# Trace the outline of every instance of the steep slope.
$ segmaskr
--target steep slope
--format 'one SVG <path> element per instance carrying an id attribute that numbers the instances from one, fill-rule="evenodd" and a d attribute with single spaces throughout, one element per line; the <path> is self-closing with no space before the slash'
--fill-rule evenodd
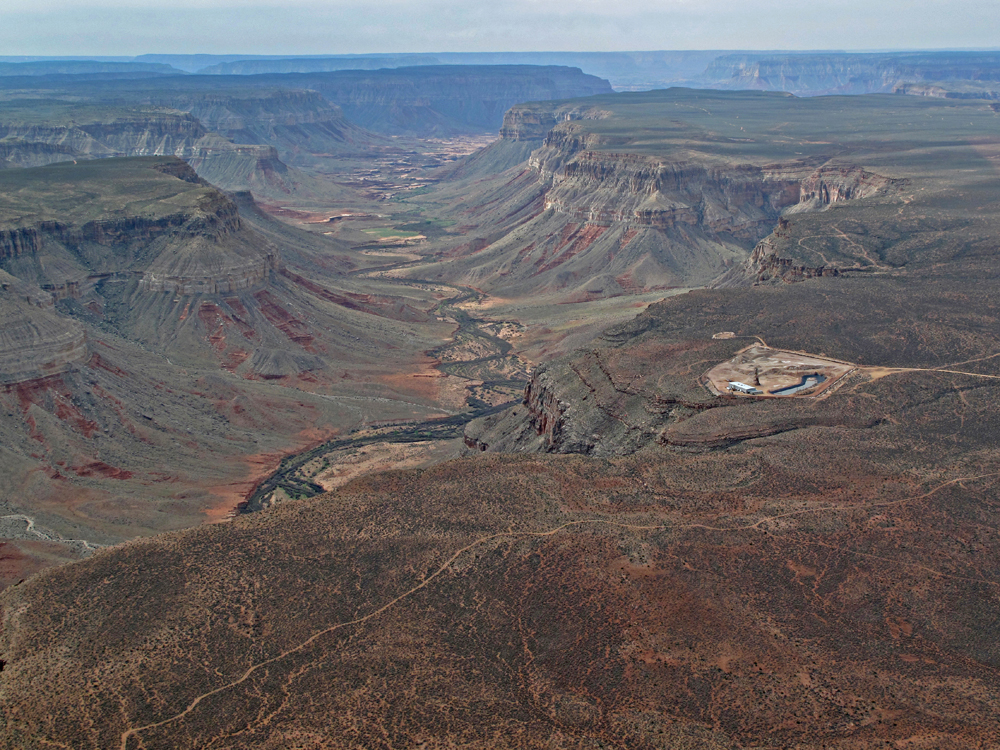
<path id="1" fill-rule="evenodd" d="M 11 747 L 285 747 L 305 742 L 319 748 L 400 746 L 528 748 L 617 746 L 640 748 L 874 748 L 906 742 L 945 748 L 995 745 L 997 736 L 997 562 L 994 386 L 966 391 L 965 425 L 956 445 L 950 409 L 932 409 L 926 390 L 858 444 L 844 428 L 816 428 L 808 447 L 779 435 L 711 456 L 660 451 L 613 461 L 568 457 L 477 457 L 414 472 L 393 472 L 365 478 L 327 496 L 284 506 L 231 524 L 142 540 L 48 572 L 0 595 L 3 610 L 0 738 Z M 885 382 L 868 395 L 898 399 L 905 389 Z M 931 377 L 927 390 L 946 389 L 948 377 Z M 859 393 L 857 408 L 878 409 Z"/>
<path id="2" fill-rule="evenodd" d="M 378 282 L 362 283 L 344 275 L 355 266 L 341 245 L 289 228 L 256 212 L 245 222 L 235 202 L 199 178 L 188 165 L 173 156 L 84 161 L 0 172 L 0 283 L 7 327 L 0 339 L 0 516 L 11 519 L 0 526 L 0 539 L 46 544 L 83 554 L 96 545 L 224 517 L 281 452 L 370 421 L 422 418 L 442 413 L 436 379 L 425 377 L 434 361 L 423 352 L 442 344 L 454 327 L 429 314 L 438 301 L 429 291 L 390 289 Z M 29 550 L 13 572 L 0 570 L 0 583 L 11 583 L 44 562 Z M 244 193 L 236 198 L 250 210 L 254 200 Z"/>
<path id="3" fill-rule="evenodd" d="M 228 84 L 206 90 L 164 90 L 143 92 L 142 97 L 145 101 L 191 113 L 210 129 L 238 143 L 266 145 L 276 149 L 287 163 L 298 166 L 313 167 L 326 165 L 330 156 L 368 157 L 394 150 L 392 142 L 347 120 L 341 110 L 315 91 L 289 88 L 298 85 L 289 81 L 288 88 L 236 88 L 230 79 L 221 79 Z"/>
<path id="4" fill-rule="evenodd" d="M 89 353 L 83 326 L 54 313 L 50 298 L 42 291 L 0 270 L 0 282 L 3 328 L 0 332 L 0 384 L 12 384 L 59 375 L 87 357 Z"/>
<path id="5" fill-rule="evenodd" d="M 500 143 L 468 161 L 461 195 L 448 185 L 423 200 L 459 225 L 464 236 L 441 248 L 440 257 L 406 270 L 411 277 L 458 280 L 505 298 L 545 295 L 557 301 L 577 301 L 644 291 L 707 284 L 724 273 L 726 282 L 751 276 L 818 275 L 896 266 L 918 258 L 897 241 L 901 232 L 928 239 L 946 223 L 962 222 L 962 240 L 984 248 L 995 225 L 997 209 L 989 187 L 993 175 L 988 158 L 996 151 L 995 112 L 985 102 L 934 102 L 907 97 L 797 98 L 779 94 L 675 90 L 617 95 L 565 102 L 518 105 L 508 113 Z M 500 155 L 505 151 L 515 158 L 548 132 L 524 166 L 491 176 L 476 163 L 506 165 Z M 959 194 L 979 207 L 977 221 L 970 221 Z M 929 252 L 919 255 L 920 262 L 931 263 L 937 256 Z M 762 271 L 769 263 L 786 271 Z M 785 260 L 770 263 L 774 251 Z M 961 162 L 963 172 L 946 167 Z M 887 243 L 898 244 L 887 256 Z"/>
<path id="6" fill-rule="evenodd" d="M 71 160 L 128 156 L 172 155 L 184 158 L 204 177 L 214 184 L 228 190 L 252 190 L 262 198 L 278 202 L 292 198 L 303 200 L 314 198 L 351 198 L 348 190 L 288 166 L 280 160 L 274 146 L 237 144 L 215 132 L 209 132 L 204 123 L 192 115 L 173 108 L 110 106 L 19 100 L 5 103 L 0 109 L 0 156 L 13 166 L 31 167 Z"/>

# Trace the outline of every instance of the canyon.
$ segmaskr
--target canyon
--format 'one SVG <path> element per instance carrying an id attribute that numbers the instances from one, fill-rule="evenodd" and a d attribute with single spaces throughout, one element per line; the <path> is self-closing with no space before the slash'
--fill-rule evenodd
<path id="1" fill-rule="evenodd" d="M 488 88 L 461 118 L 433 69 L 293 75 L 360 93 L 359 80 L 432 87 L 443 97 L 426 106 L 369 91 L 386 124 L 356 151 L 324 152 L 337 111 L 310 94 L 270 95 L 275 74 L 238 76 L 256 91 L 237 108 L 226 75 L 167 77 L 163 87 L 179 108 L 161 115 L 180 134 L 258 141 L 288 167 L 343 189 L 280 205 L 210 185 L 198 155 L 94 159 L 0 170 L 0 306 L 11 323 L 0 339 L 0 531 L 4 534 L 0 602 L 0 744 L 10 747 L 508 747 L 765 748 L 992 747 L 998 740 L 997 400 L 1000 339 L 996 239 L 1000 234 L 997 113 L 988 100 L 894 95 L 800 98 L 777 92 L 672 89 L 517 103 L 495 122 L 503 92 Z M 776 352 L 839 366 L 836 386 L 797 397 L 738 395 L 707 381 L 736 361 L 746 370 Z M 427 162 L 382 149 L 393 129 L 441 135 L 493 118 L 501 137 L 470 155 Z M 275 112 L 326 108 L 283 127 Z M 213 105 L 202 80 L 221 81 Z M 107 91 L 141 90 L 114 80 Z"/>
<path id="2" fill-rule="evenodd" d="M 4 486 L 0 503 L 13 516 L 30 518 L 38 533 L 15 529 L 11 543 L 20 547 L 30 568 L 34 553 L 23 546 L 44 534 L 48 546 L 87 552 L 68 540 L 89 539 L 94 546 L 232 513 L 260 470 L 288 449 L 369 421 L 424 418 L 441 412 L 436 383 L 416 379 L 433 361 L 423 353 L 442 341 L 451 327 L 428 313 L 439 301 L 425 290 L 350 280 L 345 272 L 358 266 L 335 241 L 294 230 L 258 211 L 249 193 L 227 196 L 200 178 L 188 164 L 174 156 L 100 159 L 0 171 L 0 263 L 6 326 L 0 351 Z"/>

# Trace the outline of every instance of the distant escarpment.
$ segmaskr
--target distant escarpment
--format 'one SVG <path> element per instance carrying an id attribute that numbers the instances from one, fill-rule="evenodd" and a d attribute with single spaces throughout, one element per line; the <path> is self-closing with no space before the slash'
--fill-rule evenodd
<path id="1" fill-rule="evenodd" d="M 287 146 L 280 133 L 293 132 L 308 149 L 330 150 L 330 142 L 313 138 L 319 132 L 329 134 L 329 122 L 316 122 L 319 96 L 311 92 L 281 92 L 284 96 L 272 95 L 249 100 L 221 95 L 192 101 L 190 97 L 161 96 L 162 104 L 145 103 L 140 107 L 36 102 L 20 102 L 0 113 L 0 162 L 8 166 L 31 167 L 73 160 L 141 156 L 178 156 L 188 161 L 202 177 L 227 190 L 251 190 L 264 199 L 328 192 L 332 185 L 317 185 L 317 179 L 290 167 L 281 160 L 273 142 Z M 178 107 L 189 107 L 208 119 L 208 126 L 191 112 L 179 111 Z M 242 143 L 235 143 L 221 131 L 230 130 Z M 291 100 L 289 113 L 280 108 L 284 100 Z M 303 144 L 296 142 L 290 153 Z M 308 100 L 296 110 L 301 99 Z M 239 108 L 234 102 L 250 105 Z"/>
<path id="2" fill-rule="evenodd" d="M 400 68 L 366 72 L 354 71 L 294 75 L 290 78 L 320 92 L 328 99 L 341 107 L 349 120 L 371 130 L 389 134 L 442 135 L 474 132 L 495 131 L 502 125 L 505 111 L 519 102 L 563 99 L 611 92 L 611 86 L 606 80 L 585 74 L 578 68 L 554 66 L 507 65 L 483 66 L 444 65 Z"/>
<path id="3" fill-rule="evenodd" d="M 345 118 L 343 111 L 314 90 L 244 88 L 231 90 L 222 86 L 219 90 L 167 90 L 143 93 L 143 101 L 189 113 L 211 130 L 238 144 L 253 144 L 273 147 L 287 163 L 300 166 L 316 166 L 332 155 L 372 155 L 394 147 L 390 140 L 367 131 Z"/>
<path id="4" fill-rule="evenodd" d="M 993 52 L 919 52 L 915 53 L 808 53 L 773 55 L 745 54 L 719 56 L 711 63 L 703 75 L 704 80 L 725 88 L 782 91 L 803 95 L 888 93 L 907 83 L 923 84 L 944 81 L 1000 81 L 1000 54 Z"/>
<path id="5" fill-rule="evenodd" d="M 612 92 L 607 80 L 583 73 L 579 68 L 551 65 L 420 65 L 393 69 L 246 75 L 212 75 L 161 77 L 151 80 L 71 81 L 51 80 L 24 90 L 24 97 L 69 98 L 105 106 L 164 107 L 191 113 L 211 129 L 239 142 L 275 146 L 282 156 L 298 166 L 308 158 L 344 154 L 362 154 L 398 148 L 385 135 L 436 136 L 496 131 L 502 124 L 504 112 L 519 102 L 556 100 Z M 23 80 L 0 86 L 22 90 Z"/>
<path id="6" fill-rule="evenodd" d="M 152 110 L 141 112 L 100 110 L 88 107 L 76 108 L 64 106 L 41 106 L 30 114 L 23 110 L 5 111 L 0 117 L 0 154 L 24 168 L 77 158 L 104 158 L 118 156 L 146 156 L 183 155 L 208 135 L 208 129 L 193 116 L 174 111 Z"/>

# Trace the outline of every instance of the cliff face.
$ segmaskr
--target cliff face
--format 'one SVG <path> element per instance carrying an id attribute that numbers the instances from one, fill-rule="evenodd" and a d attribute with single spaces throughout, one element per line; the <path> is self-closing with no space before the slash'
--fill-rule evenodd
<path id="1" fill-rule="evenodd" d="M 890 178 L 853 166 L 825 166 L 813 172 L 800 182 L 798 202 L 783 211 L 784 218 L 779 219 L 774 231 L 756 245 L 745 263 L 726 272 L 713 282 L 713 287 L 722 288 L 769 282 L 791 282 L 825 276 L 839 276 L 843 271 L 858 270 L 857 262 L 846 263 L 840 258 L 820 264 L 813 264 L 782 254 L 795 246 L 790 228 L 791 218 L 798 214 L 822 211 L 847 201 L 887 194 L 905 184 L 904 180 Z"/>
<path id="2" fill-rule="evenodd" d="M 343 142 L 351 128 L 339 113 L 314 92 L 291 91 L 249 99 L 222 95 L 208 96 L 193 100 L 189 97 L 163 97 L 166 106 L 190 107 L 208 119 L 210 129 L 229 133 L 246 142 L 241 144 L 210 130 L 193 114 L 172 109 L 157 109 L 147 103 L 144 109 L 63 105 L 57 108 L 52 121 L 38 123 L 39 115 L 49 104 L 38 104 L 38 112 L 25 108 L 0 115 L 0 162 L 9 166 L 32 167 L 73 160 L 133 156 L 176 156 L 188 161 L 203 177 L 226 190 L 252 190 L 262 198 L 283 198 L 293 194 L 329 192 L 330 186 L 318 184 L 316 179 L 285 165 L 273 143 L 287 146 L 293 155 L 303 148 L 330 151 L 332 136 Z M 322 119 L 327 115 L 339 118 L 341 129 Z"/>
<path id="3" fill-rule="evenodd" d="M 508 141 L 517 141 L 544 140 L 559 123 L 580 120 L 597 120 L 607 118 L 610 114 L 607 110 L 585 104 L 548 108 L 514 106 L 505 113 L 499 133 L 501 138 Z"/>
<path id="4" fill-rule="evenodd" d="M 25 167 L 36 166 L 76 158 L 102 158 L 116 156 L 184 155 L 200 140 L 209 135 L 206 129 L 194 116 L 173 112 L 149 112 L 140 117 L 123 115 L 103 121 L 66 124 L 31 123 L 0 121 L 0 137 L 8 142 L 3 147 L 9 154 L 7 158 Z"/>
<path id="5" fill-rule="evenodd" d="M 341 107 L 349 120 L 371 130 L 389 134 L 438 135 L 474 132 L 495 131 L 502 125 L 505 111 L 519 102 L 563 99 L 611 92 L 608 81 L 582 73 L 579 69 L 559 66 L 475 66 L 443 65 L 363 72 L 348 71 L 297 77 Z"/>
<path id="6" fill-rule="evenodd" d="M 573 453 L 602 456 L 631 454 L 651 444 L 665 442 L 670 427 L 706 410 L 726 406 L 728 402 L 714 398 L 695 381 L 687 382 L 675 376 L 675 365 L 685 366 L 707 347 L 695 344 L 637 346 L 623 357 L 623 352 L 603 346 L 599 346 L 537 368 L 526 387 L 521 405 L 498 414 L 477 420 L 466 427 L 465 445 L 473 451 Z M 665 362 L 664 357 L 677 357 L 675 362 Z"/>
<path id="7" fill-rule="evenodd" d="M 903 182 L 855 165 L 849 152 L 835 157 L 812 145 L 789 148 L 786 141 L 773 142 L 772 126 L 753 118 L 801 117 L 814 129 L 815 112 L 797 113 L 795 99 L 784 96 L 667 91 L 631 99 L 623 95 L 582 102 L 529 103 L 508 111 L 499 144 L 466 161 L 471 175 L 478 163 L 503 165 L 501 145 L 511 154 L 537 143 L 520 173 L 505 172 L 506 185 L 463 198 L 462 214 L 500 215 L 494 224 L 480 223 L 478 241 L 454 248 L 447 269 L 433 265 L 413 269 L 424 278 L 447 275 L 503 296 L 554 294 L 576 301 L 665 288 L 716 283 L 723 286 L 776 277 L 790 280 L 837 273 L 841 259 L 819 262 L 780 257 L 766 239 L 785 216 L 822 212 L 834 206 L 889 195 Z M 724 135 L 710 129 L 719 125 L 711 110 L 722 107 L 732 131 Z M 680 113 L 698 112 L 704 122 L 670 119 Z M 534 213 L 526 218 L 523 206 L 530 206 Z M 536 137 L 551 125 L 543 140 Z"/>
<path id="8" fill-rule="evenodd" d="M 211 91 L 166 91 L 147 94 L 145 101 L 190 113 L 209 129 L 239 144 L 251 144 L 271 147 L 292 165 L 312 166 L 321 162 L 324 156 L 373 153 L 392 146 L 391 142 L 361 128 L 346 119 L 342 110 L 316 91 L 288 89 L 246 89 L 227 91 L 223 88 Z"/>
<path id="9" fill-rule="evenodd" d="M 81 325 L 56 314 L 51 308 L 51 302 L 39 289 L 35 289 L 0 270 L 0 317 L 3 321 L 0 331 L 0 387 L 58 375 L 87 358 L 88 352 L 84 329 Z"/>
<path id="10" fill-rule="evenodd" d="M 715 167 L 696 162 L 603 150 L 601 139 L 578 129 L 571 124 L 562 124 L 549 133 L 542 148 L 532 155 L 529 164 L 550 187 L 546 194 L 545 208 L 570 216 L 575 220 L 600 223 L 619 223 L 668 229 L 684 224 L 716 233 L 727 233 L 743 239 L 758 240 L 763 226 L 771 227 L 782 209 L 799 201 L 802 188 L 798 175 L 803 169 L 770 168 L 739 164 Z"/>
<path id="11" fill-rule="evenodd" d="M 260 284 L 278 264 L 276 250 L 243 227 L 236 204 L 199 178 L 188 164 L 174 158 L 155 161 L 103 162 L 89 162 L 93 165 L 107 164 L 108 170 L 54 166 L 39 170 L 13 171 L 9 176 L 10 188 L 19 185 L 28 215 L 18 212 L 18 205 L 11 205 L 11 217 L 0 225 L 0 262 L 10 271 L 60 298 L 82 297 L 94 285 L 108 279 L 137 280 L 140 291 L 185 294 L 233 292 Z M 133 201 L 107 208 L 88 199 L 90 190 L 100 189 L 101 183 L 87 180 L 91 173 L 99 174 L 102 181 L 112 180 L 108 190 L 115 191 L 114 180 L 133 185 Z M 74 211 L 44 210 L 45 201 L 72 202 Z M 68 180 L 60 185 L 62 194 L 50 195 L 50 180 Z"/>
<path id="12" fill-rule="evenodd" d="M 548 107 L 536 104 L 513 107 L 507 114 L 501 140 L 511 151 L 526 144 L 539 143 L 520 174 L 507 173 L 508 186 L 484 193 L 480 206 L 463 208 L 466 213 L 485 215 L 503 209 L 508 226 L 481 227 L 483 240 L 454 249 L 447 274 L 506 297 L 542 293 L 565 295 L 575 300 L 707 283 L 742 266 L 757 244 L 771 233 L 783 214 L 822 210 L 832 205 L 877 194 L 891 186 L 891 180 L 849 164 L 823 164 L 825 159 L 794 156 L 775 162 L 712 158 L 691 148 L 638 149 L 604 122 L 615 117 L 609 106 L 569 103 Z M 433 266 L 419 269 L 426 279 L 437 272 Z M 526 218 L 520 206 L 533 206 L 534 215 Z M 541 142 L 535 136 L 555 122 Z"/>
<path id="13" fill-rule="evenodd" d="M 888 93 L 907 83 L 920 84 L 943 81 L 1000 81 L 1000 54 L 985 52 L 944 52 L 942 53 L 803 54 L 785 55 L 724 55 L 713 61 L 703 75 L 704 80 L 725 88 L 785 91 L 802 95 Z"/>

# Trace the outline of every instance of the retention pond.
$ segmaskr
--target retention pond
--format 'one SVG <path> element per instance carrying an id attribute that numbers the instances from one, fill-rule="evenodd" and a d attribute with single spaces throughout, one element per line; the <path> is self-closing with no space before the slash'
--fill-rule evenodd
<path id="1" fill-rule="evenodd" d="M 804 375 L 800 383 L 795 385 L 772 391 L 770 395 L 785 396 L 793 395 L 799 392 L 810 389 L 826 380 L 826 376 L 821 374 Z"/>

